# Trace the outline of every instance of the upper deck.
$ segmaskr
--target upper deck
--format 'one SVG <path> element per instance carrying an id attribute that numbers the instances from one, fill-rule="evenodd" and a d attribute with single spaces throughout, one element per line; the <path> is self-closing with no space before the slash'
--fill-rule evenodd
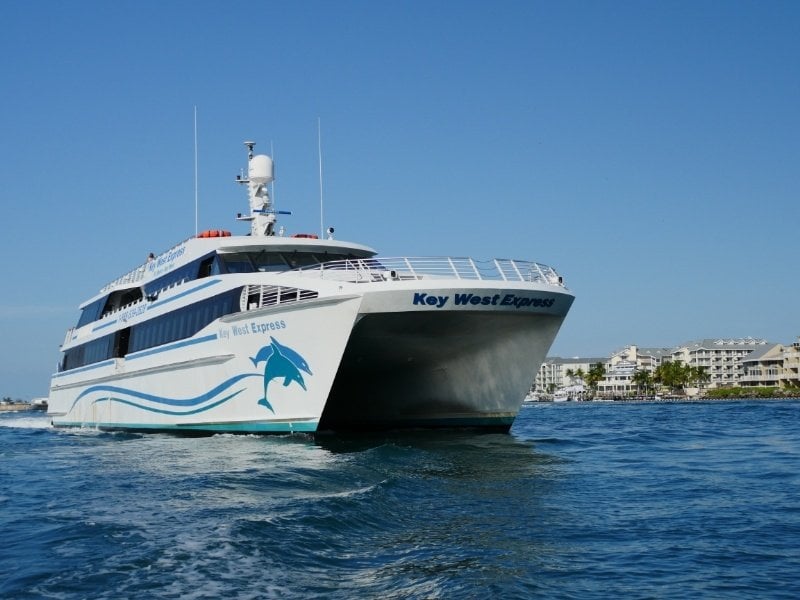
<path id="1" fill-rule="evenodd" d="M 315 237 L 263 237 L 222 235 L 213 237 L 200 237 L 194 236 L 183 241 L 158 255 L 154 255 L 142 264 L 107 284 L 98 293 L 80 306 L 82 308 L 99 298 L 113 291 L 142 286 L 211 253 L 225 254 L 248 253 L 272 253 L 288 256 L 285 266 L 285 270 L 308 265 L 308 261 L 293 265 L 290 259 L 292 254 L 309 254 L 322 258 L 328 255 L 333 260 L 343 256 L 351 256 L 359 258 L 366 258 L 376 255 L 376 250 L 364 245 L 330 239 L 319 239 Z"/>

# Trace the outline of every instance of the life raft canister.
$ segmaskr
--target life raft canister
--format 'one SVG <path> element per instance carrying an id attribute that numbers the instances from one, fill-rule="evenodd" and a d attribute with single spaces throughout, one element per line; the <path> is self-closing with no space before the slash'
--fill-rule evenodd
<path id="1" fill-rule="evenodd" d="M 291 236 L 292 238 L 313 239 L 318 239 L 318 236 L 315 234 L 297 233 L 299 234 L 294 234 Z"/>
<path id="2" fill-rule="evenodd" d="M 207 230 L 197 234 L 196 238 L 208 238 L 223 237 L 227 237 L 231 236 L 231 232 L 223 230 Z"/>

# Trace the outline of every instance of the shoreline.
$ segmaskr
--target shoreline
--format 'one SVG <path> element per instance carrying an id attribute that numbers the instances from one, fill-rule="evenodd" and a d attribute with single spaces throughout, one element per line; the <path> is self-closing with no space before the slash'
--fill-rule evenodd
<path id="1" fill-rule="evenodd" d="M 590 403 L 595 402 L 610 403 L 614 402 L 619 403 L 680 403 L 703 402 L 745 401 L 758 400 L 796 400 L 800 399 L 800 395 L 784 396 L 770 396 L 766 397 L 746 395 L 742 396 L 719 397 L 707 396 L 690 397 L 680 396 L 654 397 L 635 396 L 631 397 L 617 397 L 585 399 L 570 399 L 557 402 L 549 399 L 545 400 L 528 400 L 522 404 L 549 404 L 554 403 L 559 404 L 564 402 L 577 403 Z"/>
<path id="2" fill-rule="evenodd" d="M 0 412 L 14 412 L 35 411 L 39 411 L 46 410 L 46 405 L 40 406 L 31 403 L 21 402 L 16 403 L 0 403 Z"/>

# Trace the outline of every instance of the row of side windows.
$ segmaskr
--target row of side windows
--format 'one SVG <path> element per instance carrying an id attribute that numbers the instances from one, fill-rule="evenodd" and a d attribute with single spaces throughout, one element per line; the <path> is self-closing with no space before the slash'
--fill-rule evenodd
<path id="1" fill-rule="evenodd" d="M 204 327 L 219 317 L 239 311 L 241 287 L 225 293 L 191 305 L 137 325 L 132 328 L 128 352 L 135 352 L 192 336 Z"/>
<path id="2" fill-rule="evenodd" d="M 210 254 L 193 261 L 186 265 L 168 273 L 144 286 L 145 295 L 150 296 L 179 283 L 219 274 L 221 272 L 219 260 L 215 254 Z M 105 315 L 142 298 L 142 288 L 133 288 L 132 289 L 116 291 L 95 301 L 83 309 L 77 324 L 78 328 L 95 321 Z"/>
<path id="3" fill-rule="evenodd" d="M 68 350 L 64 352 L 60 367 L 61 371 L 69 370 L 103 361 L 111 358 L 124 356 L 129 353 L 147 349 L 190 337 L 221 316 L 239 311 L 241 288 L 237 288 L 126 329 L 110 334 Z"/>
<path id="4" fill-rule="evenodd" d="M 63 358 L 60 367 L 61 371 L 72 369 L 106 360 L 112 356 L 113 342 L 116 334 L 110 334 L 68 350 L 64 352 Z"/>
<path id="5" fill-rule="evenodd" d="M 185 265 L 167 273 L 151 282 L 144 285 L 145 295 L 149 296 L 157 293 L 174 285 L 213 275 L 217 275 L 221 273 L 219 260 L 215 254 L 210 254 L 195 260 Z"/>

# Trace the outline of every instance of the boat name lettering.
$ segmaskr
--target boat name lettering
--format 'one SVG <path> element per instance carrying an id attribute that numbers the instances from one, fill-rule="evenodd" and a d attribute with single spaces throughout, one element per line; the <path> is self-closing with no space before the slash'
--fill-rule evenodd
<path id="1" fill-rule="evenodd" d="M 505 306 L 517 309 L 529 307 L 540 307 L 545 308 L 553 306 L 556 298 L 550 298 L 519 296 L 515 294 L 505 294 L 483 295 L 472 293 L 456 293 L 453 297 L 455 306 Z M 437 308 L 443 308 L 449 300 L 450 296 L 439 296 L 415 291 L 413 298 L 412 305 L 419 306 L 429 306 Z"/>
<path id="2" fill-rule="evenodd" d="M 159 256 L 148 263 L 148 271 L 152 273 L 179 258 L 185 253 L 186 247 L 184 244 L 179 247 L 171 250 L 167 253 Z"/>
<path id="3" fill-rule="evenodd" d="M 442 308 L 449 299 L 449 296 L 439 296 L 429 295 L 426 293 L 415 292 L 412 305 L 421 305 L 434 306 L 437 308 Z"/>
<path id="4" fill-rule="evenodd" d="M 285 320 L 275 320 L 277 321 L 259 322 L 254 322 L 256 321 L 241 325 L 232 325 L 230 329 L 232 334 L 234 337 L 254 334 L 265 334 L 287 328 Z"/>
<path id="5" fill-rule="evenodd" d="M 536 298 L 517 296 L 513 294 L 506 294 L 500 304 L 503 306 L 509 306 L 513 305 L 517 309 L 531 306 L 536 307 L 550 307 L 554 304 L 555 300 L 554 298 Z"/>
<path id="6" fill-rule="evenodd" d="M 148 306 L 144 305 L 139 305 L 126 310 L 120 313 L 119 316 L 120 320 L 125 321 L 129 319 L 140 315 L 146 312 Z"/>

